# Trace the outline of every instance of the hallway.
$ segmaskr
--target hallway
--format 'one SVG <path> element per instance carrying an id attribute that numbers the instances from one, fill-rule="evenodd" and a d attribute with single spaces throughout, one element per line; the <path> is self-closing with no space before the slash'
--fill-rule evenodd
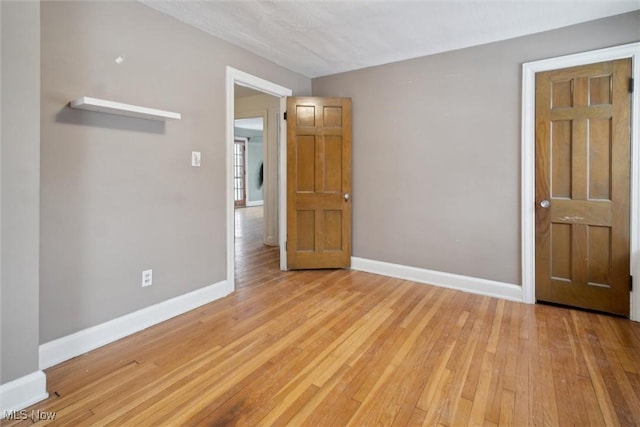
<path id="1" fill-rule="evenodd" d="M 263 206 L 235 208 L 235 288 L 239 290 L 249 286 L 253 287 L 258 286 L 266 280 L 281 275 L 279 264 L 279 248 L 265 245 L 263 241 Z"/>

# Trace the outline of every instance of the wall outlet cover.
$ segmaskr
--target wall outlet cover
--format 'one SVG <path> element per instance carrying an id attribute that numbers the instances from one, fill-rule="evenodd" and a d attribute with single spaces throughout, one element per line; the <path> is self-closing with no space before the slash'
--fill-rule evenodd
<path id="1" fill-rule="evenodd" d="M 142 287 L 144 287 L 152 285 L 152 269 L 148 269 L 150 270 L 144 270 L 142 273 Z"/>

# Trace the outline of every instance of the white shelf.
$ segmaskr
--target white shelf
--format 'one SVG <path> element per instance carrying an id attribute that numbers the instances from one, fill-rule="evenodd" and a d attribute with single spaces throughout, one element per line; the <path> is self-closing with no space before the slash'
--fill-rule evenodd
<path id="1" fill-rule="evenodd" d="M 150 119 L 154 120 L 181 119 L 181 114 L 173 112 L 132 105 L 84 96 L 76 99 L 70 102 L 70 108 L 120 115 L 138 118 Z"/>

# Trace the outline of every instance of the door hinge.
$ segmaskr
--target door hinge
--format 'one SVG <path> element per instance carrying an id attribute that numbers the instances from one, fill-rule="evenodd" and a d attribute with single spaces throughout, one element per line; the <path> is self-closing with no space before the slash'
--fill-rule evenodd
<path id="1" fill-rule="evenodd" d="M 288 242 L 285 242 L 285 251 L 289 250 L 288 249 Z"/>
<path id="2" fill-rule="evenodd" d="M 629 291 L 632 292 L 633 290 L 633 277 L 634 276 L 630 275 L 629 284 Z"/>
<path id="3" fill-rule="evenodd" d="M 629 92 L 632 93 L 634 92 L 634 80 L 633 78 L 629 78 Z"/>
<path id="4" fill-rule="evenodd" d="M 285 110 L 283 117 L 284 115 L 284 119 L 286 122 L 287 118 L 287 113 Z"/>

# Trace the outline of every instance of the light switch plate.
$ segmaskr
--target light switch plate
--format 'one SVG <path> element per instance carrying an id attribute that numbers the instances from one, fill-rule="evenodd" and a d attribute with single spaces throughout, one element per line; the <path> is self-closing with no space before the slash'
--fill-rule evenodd
<path id="1" fill-rule="evenodd" d="M 192 151 L 192 166 L 196 167 L 200 167 L 201 165 L 201 152 L 196 151 Z"/>

